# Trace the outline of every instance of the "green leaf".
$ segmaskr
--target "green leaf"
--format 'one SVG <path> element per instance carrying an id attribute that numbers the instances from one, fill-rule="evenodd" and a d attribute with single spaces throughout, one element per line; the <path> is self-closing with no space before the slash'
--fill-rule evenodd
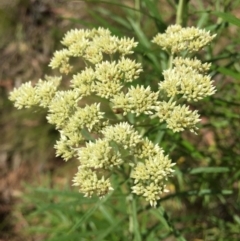
<path id="1" fill-rule="evenodd" d="M 103 205 L 102 204 L 99 208 L 99 210 L 102 214 L 103 218 L 104 216 L 106 220 L 111 224 L 115 222 L 115 218 L 113 217 L 111 212 L 110 209 L 109 209 Z"/>
<path id="2" fill-rule="evenodd" d="M 214 14 L 221 18 L 227 22 L 228 22 L 239 27 L 240 27 L 240 19 L 229 13 L 219 12 L 213 12 L 213 14 Z"/>
<path id="3" fill-rule="evenodd" d="M 70 233 L 71 233 L 76 230 L 81 226 L 81 224 L 87 221 L 99 208 L 102 204 L 108 200 L 108 198 L 113 194 L 111 193 L 109 194 L 105 197 L 97 202 L 94 206 L 94 207 L 91 208 L 87 211 L 86 212 L 80 219 L 71 229 L 69 232 Z"/>
<path id="4" fill-rule="evenodd" d="M 141 235 L 138 222 L 137 209 L 136 203 L 136 199 L 133 198 L 131 203 L 132 205 L 132 213 L 133 229 L 135 238 L 134 240 L 139 241 L 143 240 L 141 239 Z"/>
<path id="5" fill-rule="evenodd" d="M 218 71 L 223 74 L 227 76 L 230 76 L 238 80 L 240 80 L 240 73 L 234 71 L 230 69 L 222 67 L 218 68 Z"/>
<path id="6" fill-rule="evenodd" d="M 158 3 L 156 2 L 158 1 L 146 0 L 141 3 L 144 4 L 146 9 L 147 9 L 150 14 L 150 15 L 154 22 L 157 27 L 158 31 L 160 32 L 164 32 L 167 27 L 167 24 L 163 21 L 162 16 L 159 11 L 157 7 L 156 7 Z"/>
<path id="7" fill-rule="evenodd" d="M 115 229 L 118 229 L 122 223 L 124 220 L 125 222 L 125 218 L 122 218 L 118 220 L 114 220 L 114 221 L 105 231 L 98 235 L 98 239 L 95 241 L 101 241 L 110 234 L 113 233 L 115 233 L 113 232 L 117 230 Z M 123 226 L 123 225 L 121 226 L 122 228 Z"/>
<path id="8" fill-rule="evenodd" d="M 130 23 L 139 40 L 139 41 L 144 47 L 148 49 L 149 47 L 150 49 L 151 44 L 149 40 L 145 34 L 142 29 L 139 25 L 139 24 L 135 22 L 132 18 L 128 18 L 128 20 Z"/>
<path id="9" fill-rule="evenodd" d="M 207 173 L 225 173 L 230 171 L 228 167 L 197 167 L 199 168 L 190 169 L 192 170 L 188 173 L 192 174 Z"/>
<path id="10" fill-rule="evenodd" d="M 156 70 L 159 70 L 159 62 L 155 55 L 150 52 L 151 44 L 151 43 L 148 38 L 145 34 L 142 29 L 139 25 L 139 24 L 134 21 L 133 19 L 129 18 L 128 19 L 129 23 L 131 24 L 132 28 L 134 31 L 137 37 L 142 49 L 144 49 L 145 55 L 150 59 L 152 63 L 156 68 Z"/>

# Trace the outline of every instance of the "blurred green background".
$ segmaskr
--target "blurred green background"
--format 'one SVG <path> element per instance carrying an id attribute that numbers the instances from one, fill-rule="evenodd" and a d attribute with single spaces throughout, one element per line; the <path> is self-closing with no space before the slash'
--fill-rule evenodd
<path id="1" fill-rule="evenodd" d="M 191 106 L 199 110 L 202 118 L 200 130 L 197 136 L 186 132 L 177 135 L 167 130 L 149 130 L 149 139 L 158 131 L 157 141 L 177 164 L 175 168 L 175 174 L 168 184 L 170 192 L 162 198 L 160 207 L 152 209 L 140 200 L 136 199 L 131 203 L 132 207 L 128 209 L 128 201 L 133 198 L 122 186 L 125 180 L 114 180 L 116 188 L 114 193 L 101 200 L 83 198 L 72 186 L 71 180 L 77 168 L 77 162 L 73 161 L 66 163 L 59 158 L 55 158 L 55 151 L 53 147 L 58 135 L 52 126 L 47 123 L 44 110 L 16 110 L 7 98 L 12 89 L 29 80 L 35 82 L 46 74 L 55 74 L 47 66 L 54 51 L 60 48 L 60 41 L 66 31 L 73 28 L 91 28 L 100 26 L 110 29 L 114 35 L 134 37 L 139 42 L 135 56 L 143 65 L 144 72 L 139 79 L 139 84 L 155 86 L 162 78 L 162 72 L 167 66 L 168 55 L 149 42 L 156 33 L 164 31 L 168 25 L 175 23 L 178 1 L 170 0 L 80 1 L 48 0 L 0 0 L 0 173 L 0 240 L 22 241 L 57 240 L 79 241 L 102 240 L 108 241 L 133 240 L 140 241 L 179 240 L 208 241 L 212 240 L 233 241 L 240 240 L 240 198 L 239 194 L 240 160 L 240 6 L 240 0 L 185 1 L 183 24 L 204 28 L 218 35 L 213 43 L 198 55 L 199 59 L 213 63 L 210 74 L 216 82 L 217 94 Z"/>

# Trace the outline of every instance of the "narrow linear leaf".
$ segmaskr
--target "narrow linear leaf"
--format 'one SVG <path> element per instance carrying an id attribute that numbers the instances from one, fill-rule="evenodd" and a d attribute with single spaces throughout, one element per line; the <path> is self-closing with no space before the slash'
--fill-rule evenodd
<path id="1" fill-rule="evenodd" d="M 192 174 L 207 173 L 225 173 L 230 171 L 228 167 L 200 167 L 192 169 L 189 173 Z"/>
<path id="2" fill-rule="evenodd" d="M 93 207 L 86 212 L 80 219 L 72 228 L 68 233 L 71 233 L 77 229 L 81 224 L 87 220 L 93 215 L 95 211 L 97 211 L 102 204 L 108 200 L 108 199 L 112 194 L 111 192 L 109 195 L 102 199 L 97 202 L 94 206 L 95 207 Z"/>
<path id="3" fill-rule="evenodd" d="M 221 18 L 227 22 L 228 22 L 239 27 L 240 27 L 240 19 L 234 16 L 233 14 L 221 12 L 213 12 L 213 14 L 214 14 Z"/>
<path id="4" fill-rule="evenodd" d="M 230 76 L 238 80 L 240 80 L 240 73 L 234 71 L 230 69 L 222 67 L 218 68 L 218 71 L 223 74 L 229 76 Z"/>
<path id="5" fill-rule="evenodd" d="M 133 224 L 134 230 L 135 240 L 137 241 L 141 241 L 142 239 L 141 240 L 141 235 L 138 222 L 137 209 L 136 205 L 136 201 L 134 198 L 132 201 L 132 212 Z"/>
<path id="6" fill-rule="evenodd" d="M 106 229 L 103 233 L 99 235 L 97 240 L 95 241 L 101 241 L 111 233 L 114 233 L 112 232 L 117 231 L 115 230 L 120 227 L 118 226 L 126 219 L 124 218 L 123 218 L 119 220 L 115 220 L 112 224 L 113 225 L 108 226 L 110 227 Z"/>

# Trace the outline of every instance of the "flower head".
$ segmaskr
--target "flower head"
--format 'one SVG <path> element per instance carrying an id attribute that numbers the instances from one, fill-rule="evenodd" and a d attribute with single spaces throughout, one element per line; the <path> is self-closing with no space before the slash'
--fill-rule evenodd
<path id="1" fill-rule="evenodd" d="M 127 123 L 123 122 L 112 126 L 106 126 L 102 131 L 103 136 L 104 134 L 104 139 L 108 140 L 109 141 L 113 141 L 125 149 L 130 149 L 135 148 L 137 144 L 141 141 L 141 137 L 138 133 L 135 129 L 133 129 L 135 128 Z"/>
<path id="2" fill-rule="evenodd" d="M 46 108 L 47 108 L 55 95 L 56 92 L 62 78 L 60 77 L 53 77 L 47 76 L 46 79 L 46 81 L 40 79 L 36 85 L 35 88 L 36 95 L 39 100 L 39 106 Z"/>
<path id="3" fill-rule="evenodd" d="M 114 166 L 118 166 L 124 162 L 121 158 L 121 154 L 113 149 L 110 145 L 109 141 L 105 139 L 100 139 L 102 140 L 98 140 L 95 142 L 91 142 L 87 143 L 86 147 L 82 148 L 78 151 L 78 158 L 80 162 L 82 167 L 94 169 L 99 169 L 101 168 L 108 169 Z"/>
<path id="4" fill-rule="evenodd" d="M 50 103 L 48 107 L 48 112 L 47 119 L 49 123 L 54 124 L 55 124 L 57 129 L 63 128 L 64 124 L 65 126 L 67 121 L 73 114 L 77 108 L 79 99 L 81 98 L 76 90 L 69 90 L 67 91 L 58 91 Z"/>
<path id="5" fill-rule="evenodd" d="M 131 86 L 125 96 L 121 93 L 119 95 L 115 95 L 112 100 L 113 106 L 113 108 L 121 108 L 124 110 L 124 114 L 127 114 L 127 112 L 135 113 L 138 117 L 141 114 L 152 114 L 152 110 L 155 108 L 158 103 L 158 92 L 152 92 L 149 86 L 146 88 L 142 87 L 144 86 L 139 86 L 135 87 Z"/>
<path id="6" fill-rule="evenodd" d="M 183 98 L 187 99 L 189 101 L 197 101 L 204 98 L 204 97 L 209 96 L 215 93 L 215 88 L 212 81 L 210 76 L 201 74 L 195 69 L 190 66 L 180 65 L 171 69 L 168 69 L 163 72 L 164 77 L 164 81 L 159 83 L 159 89 L 165 91 L 169 97 L 174 97 L 177 95 L 181 94 Z"/>
<path id="7" fill-rule="evenodd" d="M 23 84 L 18 88 L 14 88 L 14 89 L 10 94 L 10 95 L 9 99 L 14 102 L 14 106 L 19 109 L 25 108 L 29 108 L 38 104 L 39 104 L 39 99 L 36 94 L 36 89 L 33 87 L 31 82 L 27 82 Z"/>
<path id="8" fill-rule="evenodd" d="M 195 132 L 198 128 L 197 129 L 196 124 L 200 121 L 199 117 L 200 117 L 196 110 L 195 111 L 191 111 L 188 106 L 184 105 L 182 106 L 178 105 L 173 108 L 170 118 L 169 117 L 166 121 L 167 123 L 167 127 L 171 129 L 175 132 L 179 132 L 185 130 L 185 129 L 189 129 L 191 132 Z"/>
<path id="9" fill-rule="evenodd" d="M 172 175 L 173 171 L 172 167 L 173 165 L 168 157 L 163 155 L 163 153 L 158 153 L 157 155 L 146 159 L 144 163 L 140 162 L 136 165 L 131 174 L 131 178 L 133 178 L 135 184 L 132 188 L 134 194 L 141 195 L 145 197 L 147 201 L 149 201 L 152 206 L 156 206 L 158 200 L 159 200 L 162 193 L 167 191 L 165 185 L 167 178 Z"/>
<path id="10" fill-rule="evenodd" d="M 198 51 L 208 44 L 213 40 L 216 35 L 210 35 L 210 32 L 205 30 L 193 27 L 189 27 L 183 28 L 179 25 L 172 25 L 167 28 L 166 32 L 162 34 L 158 34 L 153 38 L 152 42 L 155 43 L 161 47 L 165 50 L 166 50 L 173 54 L 176 53 L 186 50 L 190 52 L 194 52 Z"/>
<path id="11" fill-rule="evenodd" d="M 83 193 L 85 197 L 91 197 L 95 194 L 100 197 L 103 197 L 113 189 L 109 180 L 110 179 L 105 179 L 103 175 L 100 179 L 99 179 L 96 173 L 90 169 L 86 169 L 79 166 L 78 171 L 73 179 L 73 185 L 79 187 L 79 192 Z"/>
<path id="12" fill-rule="evenodd" d="M 79 187 L 79 191 L 87 197 L 96 195 L 101 198 L 113 189 L 110 179 L 113 172 L 118 173 L 127 169 L 131 168 L 130 176 L 133 180 L 132 192 L 145 198 L 152 206 L 156 206 L 163 192 L 167 192 L 166 183 L 173 172 L 173 164 L 161 147 L 153 142 L 147 134 L 151 128 L 158 129 L 161 122 L 166 122 L 166 126 L 174 132 L 189 130 L 195 133 L 200 116 L 196 110 L 192 110 L 182 101 L 198 101 L 204 97 L 212 95 L 215 91 L 211 77 L 205 73 L 210 69 L 210 63 L 203 63 L 196 58 L 180 57 L 199 50 L 211 42 L 215 36 L 206 31 L 193 27 L 184 28 L 179 25 L 172 25 L 167 28 L 166 32 L 155 36 L 153 41 L 169 53 L 172 60 L 170 67 L 163 71 L 163 80 L 159 82 L 157 91 L 150 85 L 146 86 L 136 83 L 143 69 L 141 64 L 129 57 L 138 43 L 131 38 L 114 36 L 108 29 L 100 28 L 90 30 L 76 29 L 67 32 L 61 42 L 64 48 L 55 52 L 49 65 L 53 69 L 58 69 L 63 74 L 70 74 L 75 71 L 70 78 L 70 90 L 58 90 L 62 77 L 48 77 L 38 82 L 35 86 L 28 82 L 12 92 L 10 98 L 18 109 L 40 106 L 48 109 L 47 119 L 49 123 L 54 124 L 60 135 L 60 139 L 55 143 L 56 155 L 61 157 L 66 161 L 72 158 L 78 159 L 79 163 L 78 171 L 73 179 L 73 185 Z M 72 66 L 72 58 L 81 58 L 86 65 L 81 71 Z"/>

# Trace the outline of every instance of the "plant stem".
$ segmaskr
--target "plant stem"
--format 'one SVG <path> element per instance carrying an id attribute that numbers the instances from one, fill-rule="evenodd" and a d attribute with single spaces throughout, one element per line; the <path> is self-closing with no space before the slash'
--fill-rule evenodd
<path id="1" fill-rule="evenodd" d="M 141 19 L 140 12 L 141 7 L 140 0 L 135 0 L 135 7 L 134 5 L 135 10 L 137 10 L 135 14 L 136 14 L 136 21 L 139 25 L 140 26 Z"/>
<path id="2" fill-rule="evenodd" d="M 129 218 L 129 230 L 131 237 L 132 235 L 131 240 L 138 241 L 142 241 L 142 240 L 139 227 L 138 220 L 136 205 L 136 200 L 134 198 L 132 193 L 129 195 L 128 195 L 126 199 L 127 203 Z"/>
<path id="3" fill-rule="evenodd" d="M 168 64 L 168 68 L 171 69 L 172 69 L 172 64 L 174 56 L 172 53 L 169 57 Z"/>
<path id="4" fill-rule="evenodd" d="M 129 194 L 126 198 L 127 208 L 128 208 L 129 220 L 129 232 L 132 237 L 133 237 L 133 231 L 134 233 L 133 228 L 134 230 L 133 226 L 133 222 L 132 207 L 132 201 L 133 197 L 131 193 L 130 196 Z"/>
<path id="5" fill-rule="evenodd" d="M 178 24 L 184 27 L 185 26 L 186 26 L 188 15 L 188 0 L 179 0 L 177 8 L 176 23 L 177 24 Z"/>
<path id="6" fill-rule="evenodd" d="M 181 234 L 179 231 L 179 230 L 176 229 L 170 218 L 164 208 L 161 205 L 162 212 L 163 212 L 162 214 L 168 226 L 175 238 L 179 241 L 186 241 L 186 240 Z"/>

